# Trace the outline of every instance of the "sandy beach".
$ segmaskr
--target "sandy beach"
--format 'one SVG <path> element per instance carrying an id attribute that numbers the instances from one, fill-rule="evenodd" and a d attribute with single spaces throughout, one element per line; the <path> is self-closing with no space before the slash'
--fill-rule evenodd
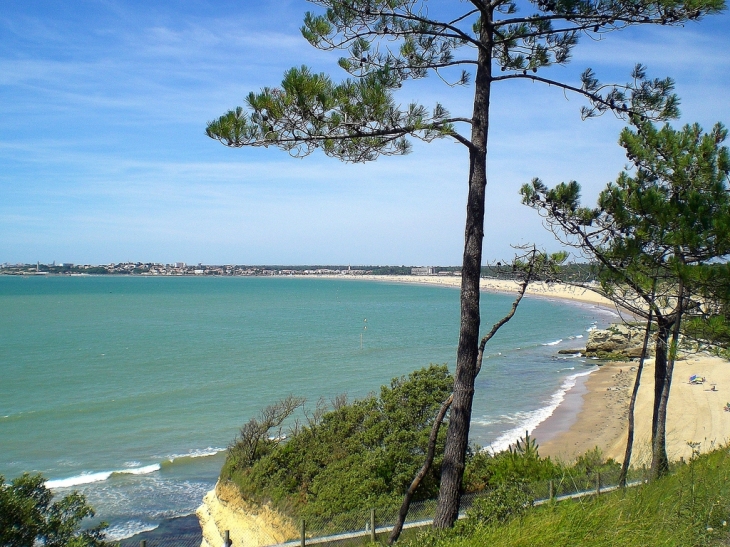
<path id="1" fill-rule="evenodd" d="M 636 372 L 636 362 L 623 363 L 607 363 L 588 376 L 577 408 L 573 408 L 573 415 L 566 431 L 558 422 L 561 418 L 559 410 L 533 433 L 540 446 L 540 454 L 568 461 L 598 446 L 606 456 L 622 462 L 626 444 L 628 404 Z M 730 361 L 704 354 L 689 355 L 676 362 L 668 407 L 667 434 L 667 449 L 670 460 L 689 459 L 693 451 L 688 442 L 700 443 L 700 450 L 704 452 L 730 441 L 730 412 L 723 411 L 725 404 L 730 401 Z M 651 455 L 650 444 L 653 395 L 653 359 L 648 359 L 645 365 L 636 405 L 635 434 L 632 464 L 638 466 L 650 463 Z M 693 374 L 706 378 L 703 384 L 691 384 L 689 379 Z"/>

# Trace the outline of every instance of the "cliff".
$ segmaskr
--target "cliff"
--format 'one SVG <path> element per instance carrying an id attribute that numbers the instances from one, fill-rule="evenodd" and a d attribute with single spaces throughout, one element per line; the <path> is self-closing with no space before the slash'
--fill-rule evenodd
<path id="1" fill-rule="evenodd" d="M 203 498 L 203 503 L 196 511 L 203 534 L 202 547 L 222 547 L 225 531 L 229 531 L 233 546 L 258 547 L 273 545 L 298 537 L 297 527 L 291 520 L 267 505 L 261 506 L 250 503 L 242 499 L 236 486 L 230 483 L 220 483 Z"/>

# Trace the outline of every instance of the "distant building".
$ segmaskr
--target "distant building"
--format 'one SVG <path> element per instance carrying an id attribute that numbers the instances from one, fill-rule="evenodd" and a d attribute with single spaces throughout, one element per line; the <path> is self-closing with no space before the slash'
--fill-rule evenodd
<path id="1" fill-rule="evenodd" d="M 411 275 L 434 275 L 434 268 L 432 267 L 415 267 L 411 268 Z"/>
<path id="2" fill-rule="evenodd" d="M 179 268 L 184 268 L 186 267 L 186 263 L 184 262 L 175 262 L 174 265 L 174 267 Z"/>

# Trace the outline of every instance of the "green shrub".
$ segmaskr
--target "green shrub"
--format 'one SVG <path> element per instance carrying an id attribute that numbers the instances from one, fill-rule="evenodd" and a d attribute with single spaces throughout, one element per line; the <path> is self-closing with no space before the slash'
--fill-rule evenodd
<path id="1" fill-rule="evenodd" d="M 299 428 L 283 443 L 263 442 L 263 449 L 245 451 L 245 458 L 233 446 L 221 475 L 222 480 L 233 480 L 245 497 L 259 503 L 269 501 L 290 514 L 308 519 L 337 520 L 371 507 L 392 509 L 400 504 L 403 494 L 423 463 L 434 418 L 442 403 L 452 391 L 453 380 L 446 366 L 431 366 L 392 380 L 389 386 L 382 386 L 379 396 L 373 395 L 349 404 L 337 403 L 334 410 L 326 412 L 320 404 L 314 412 L 305 415 L 307 425 Z M 446 427 L 442 427 L 438 439 L 437 454 L 430 472 L 422 482 L 415 499 L 429 499 L 437 495 Z"/>
<path id="2" fill-rule="evenodd" d="M 495 489 L 488 492 L 485 496 L 477 498 L 470 509 L 466 513 L 467 519 L 479 524 L 502 524 L 522 515 L 534 504 L 534 499 L 526 490 L 524 483 L 518 482 L 511 484 L 503 484 Z"/>
<path id="3" fill-rule="evenodd" d="M 0 547 L 33 547 L 37 545 L 48 547 L 103 547 L 106 524 L 102 523 L 96 527 L 81 531 L 80 526 L 83 519 L 94 516 L 94 510 L 87 504 L 83 495 L 74 492 L 54 501 L 52 492 L 45 486 L 45 480 L 40 474 L 32 475 L 26 473 L 6 484 L 0 474 Z"/>
<path id="4" fill-rule="evenodd" d="M 697 457 L 687 464 L 678 466 L 670 475 L 651 483 L 594 496 L 542 505 L 528 510 L 518 521 L 512 520 L 502 525 L 478 526 L 461 525 L 449 532 L 425 532 L 414 539 L 403 543 L 402 547 L 545 547 L 568 546 L 593 547 L 645 547 L 714 546 L 727 545 L 730 538 L 730 451 L 725 447 L 711 453 Z M 592 457 L 586 457 L 583 464 L 597 461 Z"/>
<path id="5" fill-rule="evenodd" d="M 559 467 L 548 457 L 543 459 L 539 454 L 539 448 L 534 439 L 527 434 L 524 438 L 518 440 L 516 444 L 507 450 L 494 455 L 477 447 L 473 449 L 465 467 L 464 482 L 464 488 L 466 492 L 476 492 L 518 482 L 527 483 L 542 481 L 560 476 L 561 472 Z"/>

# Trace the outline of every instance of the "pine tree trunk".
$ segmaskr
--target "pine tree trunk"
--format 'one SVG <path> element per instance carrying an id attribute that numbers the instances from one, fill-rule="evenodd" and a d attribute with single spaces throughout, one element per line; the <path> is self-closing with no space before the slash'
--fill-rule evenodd
<path id="1" fill-rule="evenodd" d="M 654 401 L 656 422 L 653 428 L 651 478 L 656 479 L 669 473 L 669 462 L 666 450 L 666 427 L 668 402 L 678 341 L 682 315 L 683 314 L 684 286 L 680 277 L 678 295 L 678 304 L 671 321 L 665 321 L 664 344 L 664 362 L 663 381 L 660 386 L 655 385 L 655 396 L 659 399 Z M 671 349 L 668 341 L 671 326 Z"/>
<path id="2" fill-rule="evenodd" d="M 443 403 L 433 423 L 428 445 L 426 458 L 423 465 L 407 490 L 403 501 L 395 524 L 388 539 L 388 545 L 391 545 L 398 540 L 410 507 L 411 501 L 419 485 L 430 469 L 435 455 L 439 429 L 453 400 L 453 393 Z"/>
<path id="3" fill-rule="evenodd" d="M 487 143 L 491 78 L 491 47 L 480 50 L 475 81 L 475 96 L 472 123 L 469 181 L 461 289 L 461 313 L 460 332 L 454 378 L 454 397 L 451 408 L 442 468 L 437 510 L 433 526 L 437 528 L 449 528 L 457 521 L 461 497 L 461 491 L 469 433 L 477 365 L 480 319 L 480 298 L 479 287 L 481 267 L 485 202 Z M 483 28 L 481 34 L 482 43 L 490 44 L 488 31 Z"/>
<path id="4" fill-rule="evenodd" d="M 652 425 L 652 459 L 650 473 L 651 479 L 655 479 L 665 474 L 668 470 L 669 465 L 666 450 L 666 405 L 671 379 L 668 368 L 668 349 L 670 329 L 673 322 L 660 315 L 657 319 L 658 331 L 657 335 L 654 380 L 654 395 Z M 662 396 L 666 389 L 666 397 Z"/>
<path id="5" fill-rule="evenodd" d="M 624 457 L 618 481 L 621 488 L 625 488 L 627 483 L 627 479 L 633 448 L 635 417 L 635 405 L 640 385 L 644 364 L 646 358 L 653 316 L 653 308 L 651 308 L 648 318 L 643 342 L 642 351 L 636 374 L 628 411 L 628 428 L 627 443 Z"/>

